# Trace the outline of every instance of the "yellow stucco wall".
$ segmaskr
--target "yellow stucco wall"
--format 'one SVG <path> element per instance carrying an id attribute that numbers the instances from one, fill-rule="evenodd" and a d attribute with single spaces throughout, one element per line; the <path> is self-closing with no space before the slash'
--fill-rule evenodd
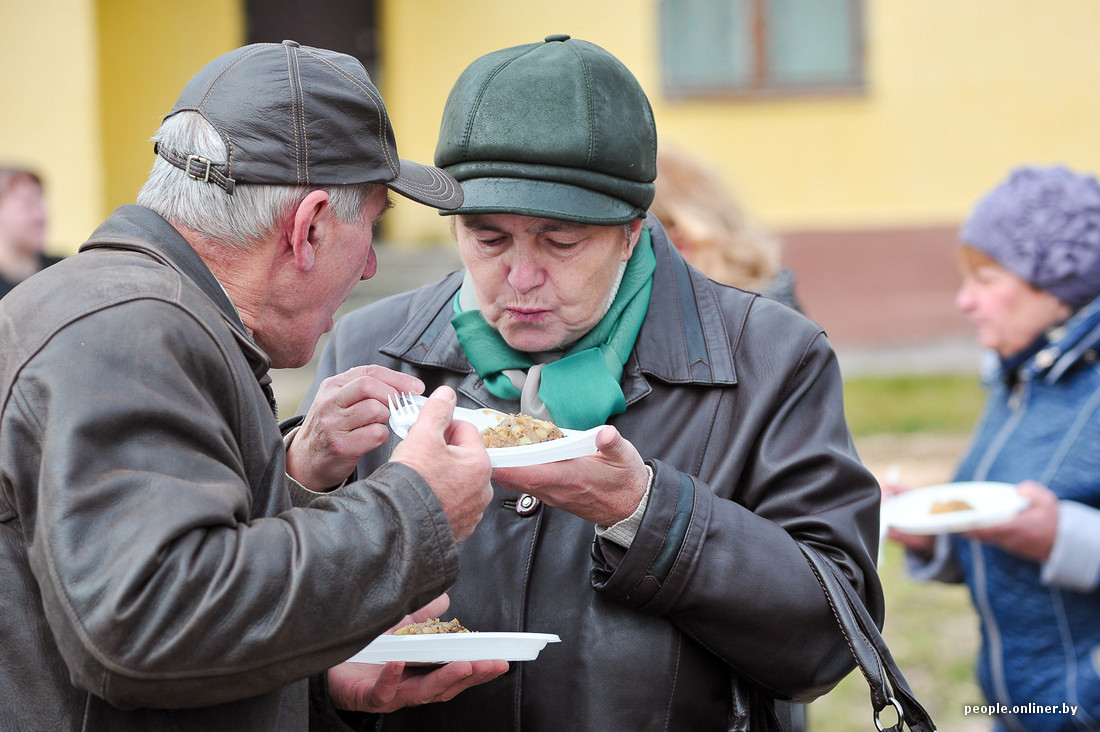
<path id="1" fill-rule="evenodd" d="M 42 0 L 0 3 L 0 161 L 33 167 L 44 176 L 51 214 L 47 247 L 60 253 L 71 253 L 115 206 L 133 201 L 152 163 L 150 138 L 186 80 L 213 57 L 243 42 L 243 6 L 236 0 Z"/>
<path id="2" fill-rule="evenodd" d="M 99 0 L 97 20 L 100 40 L 100 60 L 103 83 L 101 91 L 104 158 L 110 170 L 105 189 L 105 197 L 110 207 L 133 201 L 146 178 L 154 160 L 150 139 L 188 80 L 211 59 L 242 44 L 244 36 L 243 5 L 236 0 Z"/>
<path id="3" fill-rule="evenodd" d="M 949 225 L 963 217 L 971 203 L 1018 162 L 1063 163 L 1082 170 L 1100 171 L 1100 55 L 1094 51 L 1100 32 L 1100 4 L 1092 0 L 975 0 L 867 1 L 867 93 L 856 97 L 674 102 L 662 96 L 657 55 L 658 0 L 560 0 L 554 3 L 516 3 L 509 0 L 387 0 L 383 3 L 384 71 L 379 81 L 396 128 L 402 156 L 430 160 L 446 93 L 463 67 L 481 53 L 563 32 L 598 43 L 617 55 L 634 71 L 651 98 L 661 136 L 722 166 L 729 184 L 759 220 L 777 229 Z M 397 207 L 391 230 L 413 239 L 431 239 L 446 227 L 410 204 Z"/>
<path id="4" fill-rule="evenodd" d="M 1095 0 L 920 0 L 866 0 L 868 92 L 856 97 L 718 101 L 669 101 L 662 96 L 657 53 L 658 0 L 558 0 L 553 3 L 519 3 L 509 0 L 379 0 L 382 67 L 377 79 L 395 124 L 402 156 L 430 161 L 445 96 L 464 66 L 482 53 L 563 32 L 601 44 L 631 66 L 652 98 L 662 138 L 714 160 L 754 217 L 777 229 L 949 225 L 961 219 L 972 202 L 1017 162 L 1063 162 L 1080 169 L 1100 171 L 1100 55 L 1093 50 L 1100 33 L 1100 3 Z M 0 159 L 31 164 L 45 173 L 52 213 L 50 240 L 52 249 L 71 251 L 114 206 L 132 201 L 153 159 L 148 139 L 185 81 L 209 59 L 244 42 L 243 0 L 41 0 L 0 3 Z M 388 238 L 405 243 L 447 238 L 446 221 L 432 211 L 398 199 L 385 231 Z"/>
<path id="5" fill-rule="evenodd" d="M 47 248 L 66 254 L 85 238 L 101 213 L 104 183 L 100 168 L 101 150 L 99 119 L 97 48 L 92 0 L 38 0 L 34 2 L 0 2 L 0 164 L 13 164 L 36 169 L 44 179 L 51 218 L 47 234 Z"/>

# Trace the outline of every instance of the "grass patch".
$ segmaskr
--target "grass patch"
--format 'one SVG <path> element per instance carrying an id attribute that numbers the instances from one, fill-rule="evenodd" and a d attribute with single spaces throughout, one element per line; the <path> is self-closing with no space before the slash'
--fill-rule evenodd
<path id="1" fill-rule="evenodd" d="M 854 377 L 844 381 L 845 411 L 852 434 L 856 437 L 883 433 L 910 434 L 920 432 L 943 432 L 956 434 L 969 432 L 978 418 L 985 394 L 977 375 L 937 374 L 933 375 Z"/>

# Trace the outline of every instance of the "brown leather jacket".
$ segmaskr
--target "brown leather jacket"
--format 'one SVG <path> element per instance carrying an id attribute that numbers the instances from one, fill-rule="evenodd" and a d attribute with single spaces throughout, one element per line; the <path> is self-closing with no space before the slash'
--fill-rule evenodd
<path id="1" fill-rule="evenodd" d="M 269 401 L 267 357 L 253 343 L 219 284 L 169 223 L 145 208 L 126 205 L 107 220 L 77 254 L 33 277 L 0 301 L 0 688 L 7 729 L 124 731 L 181 730 L 305 730 L 311 721 L 307 678 L 351 656 L 382 630 L 445 590 L 457 573 L 457 547 L 441 505 L 418 475 L 404 466 L 390 465 L 368 479 L 324 496 L 299 492 L 293 508 L 280 432 Z"/>
<path id="2" fill-rule="evenodd" d="M 859 462 L 844 419 L 841 378 L 833 350 L 818 326 L 782 304 L 710 281 L 683 261 L 655 221 L 649 221 L 657 263 L 650 306 L 622 381 L 629 408 L 609 420 L 641 453 L 656 473 L 649 503 L 636 538 L 627 552 L 594 537 L 593 525 L 564 512 L 542 506 L 530 514 L 517 510 L 516 495 L 500 490 L 474 534 L 460 546 L 461 572 L 451 593 L 453 614 L 467 627 L 478 630 L 556 633 L 563 639 L 500 678 L 460 694 L 455 700 L 386 715 L 380 729 L 532 732 L 762 729 L 760 719 L 771 714 L 771 697 L 805 702 L 826 692 L 854 666 L 831 610 L 797 543 L 808 542 L 833 560 L 881 622 L 884 604 L 874 562 L 880 494 L 876 480 Z M 469 366 L 449 322 L 461 275 L 365 307 L 341 319 L 321 357 L 318 379 L 370 361 L 418 375 L 430 388 L 445 383 L 458 389 L 461 405 L 516 411 L 517 405 L 493 397 Z M 360 471 L 370 471 L 387 457 L 383 449 L 361 461 Z"/>

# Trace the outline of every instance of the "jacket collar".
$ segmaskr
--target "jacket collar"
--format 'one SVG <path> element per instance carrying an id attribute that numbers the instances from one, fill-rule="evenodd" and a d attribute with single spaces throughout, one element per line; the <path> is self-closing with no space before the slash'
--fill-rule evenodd
<path id="1" fill-rule="evenodd" d="M 213 302 L 234 334 L 253 372 L 275 410 L 275 406 L 270 374 L 270 358 L 255 342 L 245 327 L 235 307 L 222 286 L 201 258 L 177 230 L 165 219 L 150 209 L 133 204 L 126 204 L 116 209 L 92 234 L 80 248 L 81 252 L 97 249 L 110 249 L 140 252 L 174 269 L 195 284 L 209 300 Z"/>
<path id="2" fill-rule="evenodd" d="M 1096 298 L 1073 314 L 1068 320 L 1045 334 L 1046 343 L 1021 365 L 1016 372 L 1019 377 L 1026 380 L 1040 378 L 1052 383 L 1056 381 L 1073 366 L 1080 362 L 1096 362 L 1100 353 L 1100 298 Z"/>
<path id="3" fill-rule="evenodd" d="M 728 323 L 719 304 L 716 287 L 699 272 L 690 267 L 670 243 L 661 225 L 652 216 L 646 221 L 651 231 L 656 266 L 649 308 L 623 376 L 622 387 L 628 403 L 632 403 L 651 391 L 648 379 L 652 377 L 664 382 L 731 385 L 736 383 L 733 355 L 742 333 L 743 322 L 753 296 L 747 294 L 740 302 L 738 315 Z M 496 401 L 480 383 L 462 351 L 450 322 L 453 297 L 461 285 L 464 273 L 460 271 L 414 292 L 410 318 L 380 350 L 393 357 L 419 365 L 468 374 L 460 390 L 484 405 Z"/>

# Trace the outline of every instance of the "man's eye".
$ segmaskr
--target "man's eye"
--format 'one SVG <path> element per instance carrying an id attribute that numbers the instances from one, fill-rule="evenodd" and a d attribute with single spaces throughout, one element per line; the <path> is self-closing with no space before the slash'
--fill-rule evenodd
<path id="1" fill-rule="evenodd" d="M 557 249 L 563 250 L 567 250 L 571 249 L 577 245 L 577 242 L 571 241 L 566 241 L 550 240 L 550 245 Z"/>

